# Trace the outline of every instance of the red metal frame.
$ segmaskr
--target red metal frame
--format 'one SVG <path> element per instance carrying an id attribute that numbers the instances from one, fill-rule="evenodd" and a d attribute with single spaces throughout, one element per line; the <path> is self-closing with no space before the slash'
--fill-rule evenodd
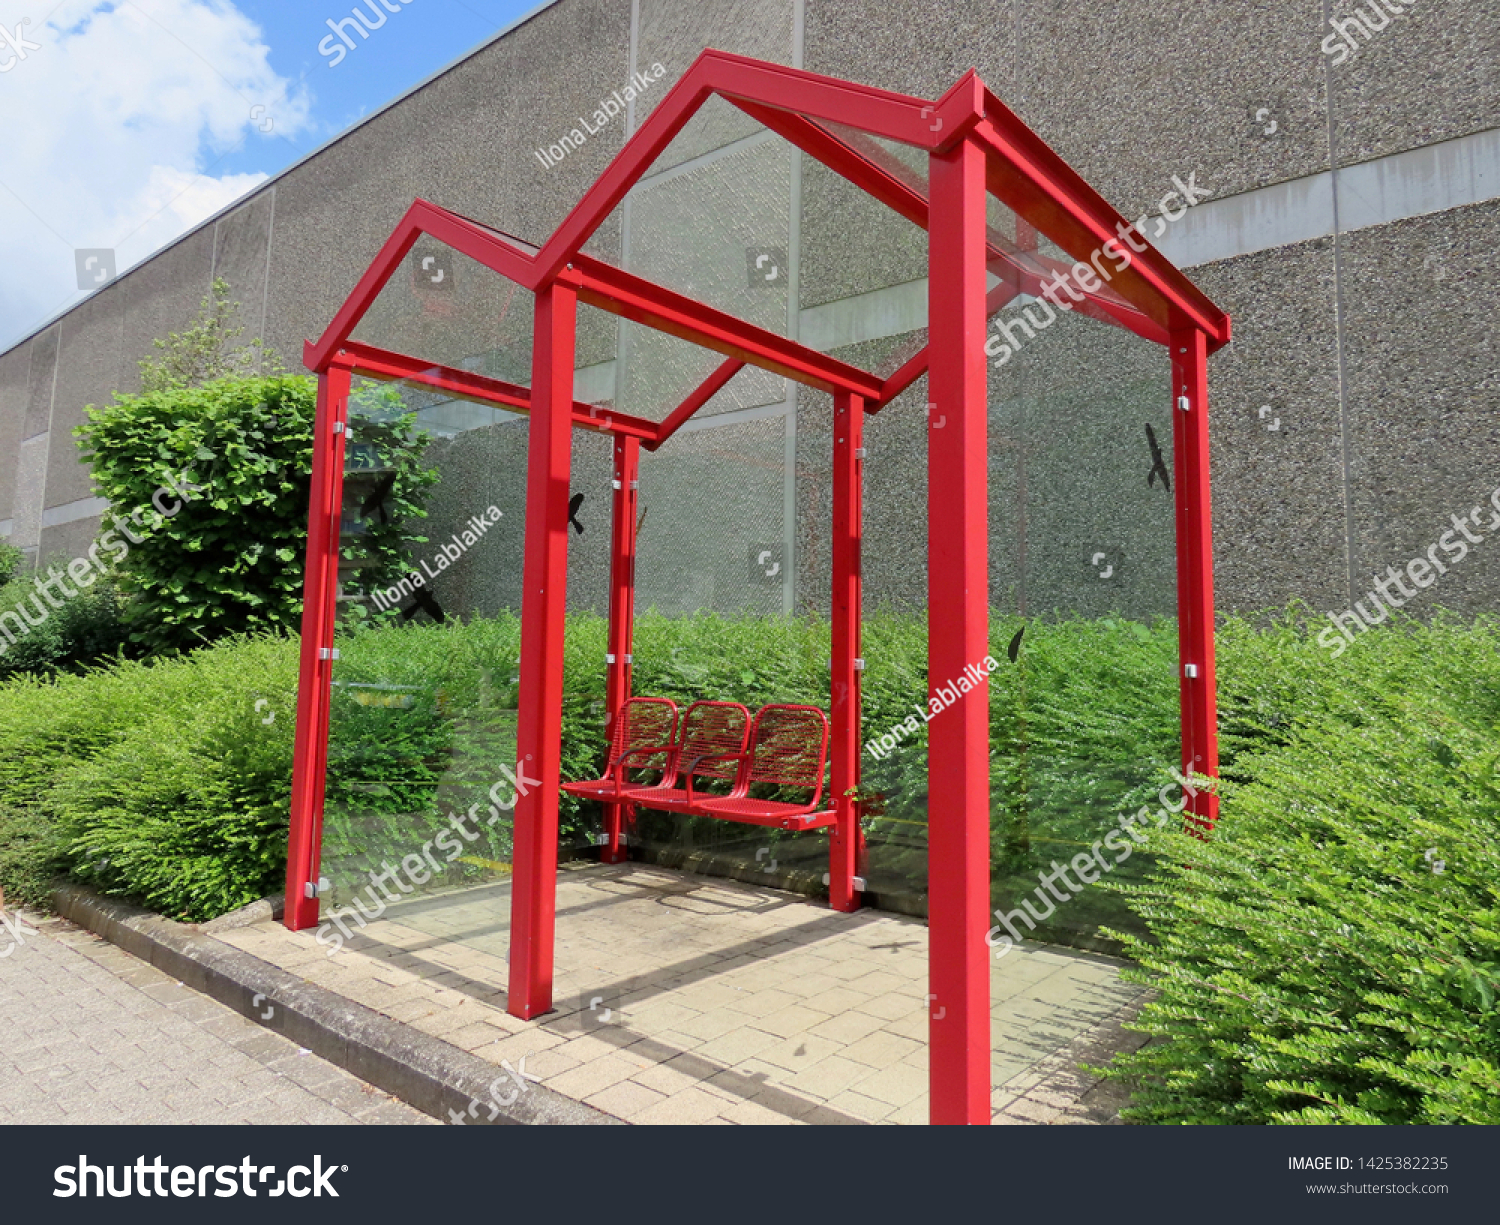
<path id="1" fill-rule="evenodd" d="M 863 437 L 865 405 L 858 396 L 841 392 L 834 397 L 832 522 L 831 679 L 830 708 L 832 715 L 832 799 L 837 819 L 830 836 L 830 905 L 837 911 L 852 912 L 861 905 L 855 879 L 860 873 L 861 835 L 857 792 L 860 781 L 862 570 L 861 565 Z"/>
<path id="2" fill-rule="evenodd" d="M 1182 745 L 1182 771 L 1190 778 L 1195 774 L 1217 779 L 1219 770 L 1217 727 L 1211 503 L 1209 481 L 1207 359 L 1206 337 L 1195 329 L 1173 333 L 1171 348 L 1174 393 L 1173 422 L 1177 544 Z M 1217 822 L 1218 797 L 1212 790 L 1198 789 L 1188 794 L 1188 810 L 1205 833 Z"/>
<path id="3" fill-rule="evenodd" d="M 613 719 L 631 694 L 637 464 L 641 445 L 655 451 L 748 363 L 834 396 L 831 803 L 795 827 L 830 827 L 830 902 L 839 911 L 859 905 L 860 569 L 863 421 L 927 372 L 933 411 L 928 432 L 930 682 L 934 690 L 988 653 L 986 318 L 1067 265 L 1039 255 L 1036 231 L 1083 263 L 1130 225 L 969 72 L 935 103 L 710 50 L 693 63 L 542 248 L 422 200 L 413 204 L 304 360 L 321 377 L 307 556 L 301 678 L 289 845 L 286 924 L 297 930 L 315 925 L 322 825 L 347 401 L 351 374 L 401 380 L 530 415 L 517 774 L 523 777 L 516 817 L 509 1009 L 516 1017 L 533 1018 L 551 1008 L 570 442 L 573 427 L 609 433 L 615 447 L 607 707 Z M 929 343 L 884 379 L 583 254 L 580 249 L 700 108 L 717 94 L 930 233 Z M 931 1111 L 933 1122 L 986 1123 L 990 1118 L 987 917 L 989 901 L 988 704 L 980 688 L 961 698 L 929 728 L 930 820 Z M 1184 770 L 1213 777 L 1217 769 L 1206 359 L 1230 338 L 1230 320 L 1149 244 L 1104 288 L 1085 295 L 1077 310 L 1172 348 Z M 352 334 L 422 234 L 430 235 L 537 296 L 531 389 L 355 341 Z M 726 360 L 660 424 L 572 400 L 576 310 L 580 301 L 726 355 Z M 871 137 L 905 143 L 930 154 L 928 189 Z M 987 193 L 1018 218 L 1014 241 L 986 226 Z M 1199 788 L 1188 809 L 1206 831 L 1216 818 L 1216 797 Z M 610 805 L 604 857 L 621 859 L 621 805 Z M 987 295 L 986 270 L 1001 280 Z"/>
<path id="4" fill-rule="evenodd" d="M 932 156 L 933 213 L 930 243 L 929 320 L 930 349 L 928 455 L 928 592 L 930 696 L 988 656 L 987 361 L 982 347 L 986 329 L 985 158 L 981 147 L 966 140 L 950 152 Z M 931 1116 L 934 1123 L 984 1124 L 990 1120 L 990 1019 L 987 933 L 989 904 L 989 713 L 987 688 L 974 688 L 929 724 L 929 883 Z"/>
<path id="5" fill-rule="evenodd" d="M 345 365 L 333 365 L 319 377 L 306 557 L 297 718 L 292 787 L 284 923 L 294 931 L 312 927 L 318 922 L 320 872 L 336 603 L 338 590 L 339 532 L 350 373 Z"/>
<path id="6" fill-rule="evenodd" d="M 611 566 L 606 695 L 607 714 L 611 730 L 622 706 L 632 695 L 632 664 L 639 457 L 640 443 L 636 438 L 617 436 L 614 443 Z M 622 863 L 625 858 L 621 837 L 627 804 L 612 802 L 605 805 L 605 844 L 600 858 L 608 864 Z"/>
<path id="7" fill-rule="evenodd" d="M 560 280 L 537 293 L 526 502 L 527 513 L 523 573 L 517 772 L 537 782 L 516 803 L 508 1012 L 525 1020 L 551 1010 L 557 860 L 569 484 L 571 461 L 571 416 L 577 297 L 576 285 Z"/>

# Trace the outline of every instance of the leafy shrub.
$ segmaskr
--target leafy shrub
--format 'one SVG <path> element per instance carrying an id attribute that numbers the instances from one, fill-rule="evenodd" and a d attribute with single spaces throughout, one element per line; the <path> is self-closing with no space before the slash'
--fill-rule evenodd
<path id="1" fill-rule="evenodd" d="M 0 539 L 0 588 L 4 587 L 18 574 L 25 559 L 24 551 Z"/>
<path id="2" fill-rule="evenodd" d="M 1241 715 L 1257 709 L 1265 749 L 1239 755 L 1212 840 L 1162 833 L 1153 878 L 1122 890 L 1149 928 L 1149 937 L 1122 936 L 1141 969 L 1130 975 L 1156 990 L 1138 1025 L 1159 1040 L 1108 1069 L 1138 1090 L 1130 1117 L 1152 1123 L 1500 1123 L 1500 753 L 1494 748 L 1500 720 L 1500 637 L 1488 623 L 1469 629 L 1442 622 L 1365 635 L 1359 668 L 1351 657 L 1306 675 L 1303 710 L 1286 710 L 1267 689 L 1287 682 L 1268 676 L 1234 696 Z M 1229 655 L 1253 650 L 1235 628 Z M 1408 684 L 1419 661 L 1425 670 L 1419 695 Z M 1285 646 L 1284 627 L 1264 637 Z M 1407 685 L 1388 683 L 1403 666 Z M 1295 657 L 1283 671 L 1297 676 Z"/>
<path id="3" fill-rule="evenodd" d="M 198 387 L 116 398 L 111 406 L 87 409 L 88 423 L 75 430 L 99 488 L 132 537 L 120 568 L 132 643 L 155 652 L 187 649 L 221 635 L 294 629 L 300 618 L 316 391 L 311 378 L 226 378 Z M 437 478 L 419 465 L 424 440 L 412 432 L 414 416 L 388 410 L 370 429 L 377 432 L 394 475 L 386 516 L 365 544 L 383 574 L 401 565 L 408 519 L 420 515 L 420 491 Z M 388 406 L 394 391 L 368 392 L 373 404 Z M 176 486 L 187 496 L 161 495 Z"/>
<path id="4" fill-rule="evenodd" d="M 172 917 L 198 919 L 226 912 L 275 890 L 283 873 L 295 712 L 296 648 L 289 640 L 243 640 L 151 666 L 136 662 L 48 682 L 21 678 L 0 689 L 0 805 L 38 812 L 54 825 L 62 860 L 72 875 L 109 893 L 129 895 Z M 268 726 L 254 704 L 262 695 L 279 716 Z"/>
<path id="5" fill-rule="evenodd" d="M 63 865 L 58 838 L 52 822 L 39 810 L 0 804 L 0 889 L 4 890 L 6 906 L 25 906 L 38 909 L 50 909 L 50 893 L 53 879 Z"/>
<path id="6" fill-rule="evenodd" d="M 128 647 L 128 634 L 123 621 L 123 601 L 114 578 L 107 573 L 56 608 L 42 602 L 47 615 L 38 625 L 31 624 L 38 616 L 36 586 L 20 577 L 0 587 L 0 617 L 7 613 L 18 613 L 27 632 L 16 635 L 17 621 L 11 617 L 0 623 L 9 629 L 15 640 L 0 631 L 0 681 L 17 674 L 44 676 L 73 671 L 118 655 Z"/>
<path id="7" fill-rule="evenodd" d="M 280 359 L 257 338 L 243 344 L 237 342 L 245 328 L 234 324 L 240 305 L 229 298 L 229 283 L 221 277 L 214 277 L 209 294 L 201 302 L 198 316 L 185 331 L 152 342 L 161 357 L 142 359 L 139 363 L 142 391 L 147 394 L 196 387 L 220 378 L 245 377 L 257 370 L 267 374 L 280 373 Z"/>

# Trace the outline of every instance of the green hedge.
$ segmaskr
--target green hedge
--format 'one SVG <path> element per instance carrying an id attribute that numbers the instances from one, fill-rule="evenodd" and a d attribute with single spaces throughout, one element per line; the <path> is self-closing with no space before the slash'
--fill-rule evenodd
<path id="1" fill-rule="evenodd" d="M 1225 793 L 1220 827 L 1211 841 L 1158 832 L 1148 856 L 1058 910 L 1073 924 L 1112 922 L 1155 994 L 1141 1023 L 1158 1040 L 1109 1069 L 1137 1090 L 1135 1117 L 1152 1122 L 1500 1122 L 1500 632 L 1491 621 L 1396 625 L 1365 634 L 1336 661 L 1314 644 L 1296 609 L 1264 625 L 1230 618 L 1218 633 Z M 252 636 L 177 658 L 0 685 L 0 884 L 21 900 L 37 900 L 53 868 L 180 918 L 203 920 L 281 888 L 295 716 L 296 643 Z M 1176 750 L 1174 625 L 1102 621 L 1029 622 L 1013 662 L 1006 652 L 1020 623 L 997 617 L 991 650 L 1001 666 L 991 679 L 996 897 L 1030 886 L 1039 867 L 1151 798 Z M 329 773 L 328 856 L 354 866 L 410 852 L 455 812 L 482 801 L 513 752 L 519 624 L 505 616 L 466 623 L 352 629 L 341 640 Z M 640 617 L 636 690 L 674 697 L 826 703 L 828 626 L 812 620 Z M 865 760 L 866 823 L 880 871 L 921 885 L 926 793 L 925 730 L 881 761 Z M 866 625 L 866 738 L 903 720 L 926 689 L 926 627 L 914 619 L 882 614 Z M 604 622 L 582 615 L 567 622 L 563 775 L 585 777 L 602 765 Z M 407 696 L 398 710 L 359 702 L 357 685 L 386 685 Z M 586 832 L 593 813 L 564 796 L 564 836 Z M 508 857 L 508 829 L 500 826 L 478 856 Z"/>
<path id="2" fill-rule="evenodd" d="M 1218 830 L 1210 841 L 1164 834 L 1152 880 L 1122 891 L 1150 935 L 1122 935 L 1139 968 L 1130 976 L 1154 989 L 1139 1026 L 1158 1040 L 1108 1070 L 1137 1090 L 1132 1118 L 1153 1123 L 1500 1123 L 1500 749 L 1500 634 L 1489 624 L 1440 623 L 1367 634 L 1337 663 L 1276 633 L 1258 637 L 1235 625 L 1224 634 L 1225 655 L 1240 662 L 1226 704 L 1235 757 Z"/>

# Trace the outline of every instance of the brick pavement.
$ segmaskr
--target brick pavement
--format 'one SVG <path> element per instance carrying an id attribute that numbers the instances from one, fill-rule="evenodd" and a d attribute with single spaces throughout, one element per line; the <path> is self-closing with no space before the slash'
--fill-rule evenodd
<path id="1" fill-rule="evenodd" d="M 64 920 L 25 917 L 34 932 L 15 944 L 10 930 L 0 928 L 0 976 L 0 1122 L 12 1124 L 83 1123 L 156 1124 L 436 1124 L 433 1120 L 221 1005 L 180 984 L 148 964 Z"/>
<path id="2" fill-rule="evenodd" d="M 510 899 L 509 881 L 395 904 L 332 958 L 311 932 L 293 933 L 270 922 L 221 934 L 221 940 L 496 1064 L 526 1059 L 524 1071 L 556 1091 L 632 1123 L 925 1123 L 927 1119 L 927 930 L 921 921 L 869 910 L 849 915 L 773 890 L 635 864 L 612 867 L 572 863 L 559 875 L 555 1012 L 528 1024 L 505 1013 Z M 1119 980 L 1119 962 L 1099 955 L 1025 944 L 992 965 L 994 1122 L 999 1123 L 1112 1122 L 1122 1101 L 1118 1091 L 1077 1070 L 1143 1041 L 1120 1026 L 1139 1007 L 1142 991 Z"/>

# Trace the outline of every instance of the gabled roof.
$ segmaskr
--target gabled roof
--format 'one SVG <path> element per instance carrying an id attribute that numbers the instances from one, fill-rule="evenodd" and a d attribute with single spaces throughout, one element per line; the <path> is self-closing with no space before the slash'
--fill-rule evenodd
<path id="1" fill-rule="evenodd" d="M 1122 238 L 1131 225 L 987 89 L 972 69 L 937 101 L 929 101 L 709 49 L 699 56 L 541 248 L 420 199 L 413 204 L 319 340 L 306 346 L 306 365 L 325 371 L 419 238 L 428 235 L 532 292 L 555 283 L 569 285 L 585 303 L 722 353 L 728 360 L 662 424 L 626 417 L 658 445 L 747 363 L 825 390 L 853 391 L 873 411 L 926 371 L 925 349 L 885 379 L 582 253 L 584 245 L 709 98 L 719 96 L 925 231 L 930 221 L 926 187 L 876 140 L 895 141 L 939 156 L 966 140 L 979 142 L 986 155 L 988 191 L 1027 225 L 1080 263 L 1070 266 L 991 229 L 987 247 L 987 268 L 998 280 L 986 303 L 991 314 L 1021 294 L 1038 294 L 1044 281 L 1062 276 L 1082 312 L 1164 344 L 1174 330 L 1202 331 L 1211 352 L 1229 341 L 1230 319 L 1145 240 L 1105 286 L 1091 275 L 1081 284 L 1073 272 Z M 464 372 L 428 366 L 451 384 Z M 398 364 L 421 365 L 419 353 Z"/>

